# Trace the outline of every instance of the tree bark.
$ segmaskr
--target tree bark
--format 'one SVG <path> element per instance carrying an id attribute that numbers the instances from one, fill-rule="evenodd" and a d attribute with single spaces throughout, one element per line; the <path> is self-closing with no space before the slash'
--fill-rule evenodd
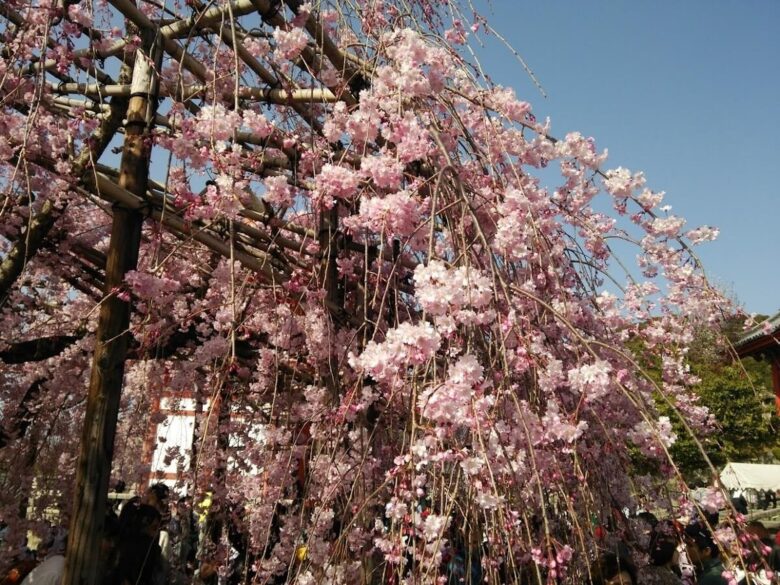
<path id="1" fill-rule="evenodd" d="M 8 344 L 8 347 L 0 352 L 0 361 L 7 364 L 15 364 L 41 361 L 59 354 L 65 349 L 83 337 L 83 334 L 69 335 L 51 336 L 33 339 L 21 342 Z"/>
<path id="2" fill-rule="evenodd" d="M 55 209 L 51 200 L 47 200 L 32 220 L 27 231 L 21 235 L 4 259 L 0 265 L 0 303 L 6 297 L 12 285 L 23 271 L 29 258 L 35 254 L 57 218 L 59 214 Z"/>
<path id="3" fill-rule="evenodd" d="M 114 292 L 122 286 L 126 272 L 136 268 L 140 245 L 143 216 L 139 210 L 114 206 L 112 230 L 106 264 L 105 301 L 101 305 L 80 450 L 63 585 L 98 585 L 102 579 L 100 549 L 125 361 L 130 338 L 129 331 L 130 305 Z M 144 31 L 143 55 L 137 55 L 133 72 L 132 89 L 125 126 L 125 139 L 118 185 L 143 198 L 147 188 L 151 145 L 149 132 L 157 106 L 157 76 L 152 64 L 159 68 L 162 52 L 153 31 Z"/>
<path id="4" fill-rule="evenodd" d="M 334 203 L 333 209 L 323 210 L 320 217 L 320 224 L 318 237 L 320 258 L 320 275 L 322 286 L 326 293 L 326 300 L 340 307 L 343 302 L 339 288 L 337 259 L 339 248 L 339 226 L 338 203 Z"/>

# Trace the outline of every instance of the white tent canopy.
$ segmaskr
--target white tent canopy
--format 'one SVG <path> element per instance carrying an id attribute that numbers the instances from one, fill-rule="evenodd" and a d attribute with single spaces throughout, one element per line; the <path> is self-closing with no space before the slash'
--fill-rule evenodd
<path id="1" fill-rule="evenodd" d="M 737 489 L 777 490 L 780 489 L 780 465 L 740 463 L 728 463 L 724 468 L 720 474 L 720 479 L 723 486 L 730 490 Z"/>

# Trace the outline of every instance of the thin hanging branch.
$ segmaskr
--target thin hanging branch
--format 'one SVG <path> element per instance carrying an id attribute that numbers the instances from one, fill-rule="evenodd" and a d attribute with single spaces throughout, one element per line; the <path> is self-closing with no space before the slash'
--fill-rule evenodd
<path id="1" fill-rule="evenodd" d="M 19 237 L 0 265 L 0 305 L 1 307 L 9 291 L 23 271 L 26 264 L 36 253 L 45 240 L 52 227 L 65 210 L 67 202 L 63 201 L 58 207 L 52 200 L 47 200 L 29 224 L 27 232 Z M 111 100 L 107 117 L 103 119 L 98 128 L 90 138 L 86 147 L 73 162 L 74 175 L 84 177 L 91 172 L 91 167 L 101 156 L 121 126 L 128 107 L 128 99 L 123 97 Z M 120 77 L 127 75 L 126 68 Z"/>

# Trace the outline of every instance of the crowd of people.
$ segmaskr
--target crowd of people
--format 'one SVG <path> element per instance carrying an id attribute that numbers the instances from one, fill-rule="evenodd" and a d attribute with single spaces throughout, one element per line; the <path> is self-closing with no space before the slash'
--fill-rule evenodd
<path id="1" fill-rule="evenodd" d="M 195 549 L 193 543 L 197 542 L 186 498 L 182 498 L 172 508 L 169 501 L 170 491 L 166 484 L 159 483 L 151 486 L 143 495 L 130 498 L 120 505 L 120 500 L 113 500 L 107 507 L 100 549 L 101 572 L 104 585 L 172 585 L 190 583 L 194 572 Z M 65 568 L 66 533 L 60 529 L 55 537 L 44 539 L 34 552 L 25 548 L 5 571 L 0 581 L 0 585 L 60 585 Z"/>
<path id="2" fill-rule="evenodd" d="M 600 552 L 583 573 L 583 583 L 591 585 L 768 585 L 780 583 L 780 534 L 773 536 L 760 521 L 746 522 L 741 538 L 723 538 L 731 529 L 728 522 L 719 523 L 719 514 L 703 514 L 686 524 L 671 520 L 659 520 L 650 512 L 640 512 L 629 519 L 633 528 L 629 531 L 595 529 Z M 107 508 L 100 554 L 103 585 L 182 585 L 196 582 L 206 585 L 217 585 L 216 568 L 202 562 L 196 571 L 196 554 L 199 540 L 204 537 L 186 496 L 171 507 L 169 487 L 160 483 L 151 486 L 143 495 L 130 498 L 120 506 L 115 503 Z M 59 528 L 44 538 L 35 553 L 26 550 L 0 578 L 0 585 L 60 585 L 65 568 L 66 533 Z M 448 585 L 482 582 L 477 553 L 468 564 L 453 539 L 444 549 L 443 570 Z M 527 583 L 537 583 L 542 576 L 538 572 L 536 580 L 531 576 Z"/>
<path id="3" fill-rule="evenodd" d="M 679 522 L 667 520 L 658 521 L 653 515 L 645 512 L 636 518 L 646 525 L 647 543 L 644 548 L 635 541 L 632 549 L 620 541 L 613 541 L 610 549 L 599 556 L 589 570 L 592 585 L 769 585 L 777 582 L 780 575 L 780 533 L 774 538 L 762 522 L 755 520 L 746 523 L 742 537 L 729 539 L 722 536 L 733 532 L 727 523 L 718 524 L 719 514 L 707 514 L 683 526 Z M 636 563 L 637 556 L 643 557 L 643 563 Z"/>
<path id="4" fill-rule="evenodd" d="M 743 514 L 747 514 L 749 507 L 755 509 L 762 510 L 773 509 L 777 508 L 777 492 L 774 490 L 748 490 L 736 489 L 731 494 L 731 501 L 736 511 Z"/>

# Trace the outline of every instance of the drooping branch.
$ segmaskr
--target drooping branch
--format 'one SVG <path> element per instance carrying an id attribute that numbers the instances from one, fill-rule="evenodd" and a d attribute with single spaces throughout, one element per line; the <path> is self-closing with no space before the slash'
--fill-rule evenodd
<path id="1" fill-rule="evenodd" d="M 554 557 L 553 538 L 571 544 L 575 535 L 551 526 L 548 493 L 569 493 L 620 457 L 604 456 L 598 447 L 641 422 L 613 384 L 609 398 L 620 418 L 569 386 L 597 370 L 605 380 L 623 376 L 624 361 L 591 343 L 596 352 L 578 352 L 583 343 L 570 329 L 607 344 L 632 327 L 619 317 L 626 305 L 604 306 L 592 295 L 599 285 L 577 278 L 582 266 L 565 249 L 567 238 L 588 240 L 575 253 L 587 259 L 594 224 L 588 205 L 595 154 L 577 139 L 553 140 L 510 92 L 478 87 L 438 26 L 429 29 L 425 0 L 389 0 L 383 3 L 314 3 L 286 0 L 191 1 L 183 11 L 148 0 L 111 0 L 92 11 L 71 13 L 49 29 L 50 41 L 81 31 L 81 41 L 98 38 L 89 23 L 130 19 L 117 42 L 106 39 L 62 56 L 51 50 L 16 59 L 10 75 L 33 77 L 43 94 L 30 106 L 13 83 L 4 85 L 18 120 L 41 112 L 29 145 L 11 131 L 12 151 L 32 169 L 39 165 L 54 177 L 87 127 L 106 116 L 109 103 L 135 95 L 127 80 L 105 81 L 98 71 L 66 75 L 110 56 L 109 72 L 121 58 L 134 62 L 136 27 L 157 36 L 173 59 L 164 67 L 163 113 L 146 119 L 149 143 L 171 154 L 164 178 L 141 189 L 128 187 L 128 164 L 114 170 L 112 156 L 70 178 L 68 220 L 36 267 L 36 285 L 20 306 L 19 344 L 0 347 L 22 372 L 36 371 L 32 360 L 89 347 L 65 326 L 76 289 L 102 305 L 120 297 L 147 308 L 103 345 L 126 343 L 125 360 L 144 359 L 125 380 L 128 398 L 147 389 L 137 372 L 165 372 L 154 384 L 167 397 L 210 399 L 221 440 L 193 445 L 193 460 L 208 461 L 218 446 L 224 452 L 215 465 L 226 480 L 214 499 L 250 496 L 245 515 L 255 528 L 250 545 L 264 554 L 253 565 L 257 581 L 272 582 L 295 570 L 319 583 L 330 569 L 350 571 L 349 556 L 374 557 L 375 562 L 343 578 L 350 583 L 442 578 L 434 560 L 424 576 L 417 561 L 403 568 L 391 560 L 429 550 L 417 535 L 426 531 L 401 508 L 422 505 L 440 525 L 465 526 L 460 535 L 480 549 L 484 565 L 526 557 L 531 544 Z M 138 272 L 125 281 L 104 272 L 105 217 L 147 220 Z M 560 162 L 570 184 L 552 197 L 534 179 L 539 167 Z M 85 436 L 87 448 L 110 454 L 108 433 Z M 262 472 L 248 480 L 235 469 L 226 451 Z M 486 579 L 501 583 L 516 577 L 496 564 Z M 95 370 L 117 362 L 98 346 Z M 248 430 L 261 425 L 266 441 L 251 446 Z M 129 127 L 124 154 L 138 147 L 137 134 Z M 196 478 L 188 485 L 196 499 L 207 486 Z M 591 517 L 575 509 L 560 525 Z M 234 452 L 233 436 L 246 441 L 247 454 Z M 59 314 L 43 295 L 50 291 L 64 308 Z M 44 198 L 53 191 L 37 183 L 31 189 Z M 593 266 L 599 266 L 599 241 L 594 236 Z M 284 566 L 291 550 L 309 552 Z M 79 296 L 71 306 L 81 311 L 90 302 Z M 519 527 L 501 521 L 518 512 Z M 294 468 L 300 489 L 291 493 Z M 237 320 L 238 306 L 249 312 Z"/>
<path id="2" fill-rule="evenodd" d="M 36 253 L 59 216 L 54 204 L 51 200 L 46 200 L 39 211 L 30 222 L 28 230 L 22 234 L 0 264 L 0 304 L 2 304 L 12 286 L 23 271 L 30 257 Z"/>
<path id="3" fill-rule="evenodd" d="M 230 257 L 230 244 L 223 239 L 203 228 L 193 224 L 174 214 L 152 206 L 143 198 L 124 189 L 102 173 L 95 173 L 95 190 L 96 194 L 107 200 L 134 210 L 147 210 L 149 216 L 159 222 L 175 235 L 183 239 L 192 239 L 203 244 L 208 248 L 224 257 Z M 283 278 L 273 270 L 269 256 L 258 252 L 259 256 L 253 255 L 241 250 L 235 250 L 235 259 L 249 269 L 262 275 L 267 278 L 268 282 L 283 282 Z"/>
<path id="4" fill-rule="evenodd" d="M 68 205 L 64 201 L 59 207 L 48 199 L 29 224 L 28 230 L 18 238 L 0 266 L 0 306 L 7 296 L 8 292 L 21 274 L 30 258 L 34 256 L 43 243 L 55 223 Z M 111 99 L 108 116 L 104 119 L 89 140 L 85 148 L 75 159 L 73 165 L 74 174 L 78 177 L 83 177 L 99 159 L 120 127 L 128 105 L 127 97 Z M 124 79 L 128 72 L 124 67 L 119 78 Z"/>
<path id="5" fill-rule="evenodd" d="M 58 336 L 48 336 L 11 344 L 5 349 L 0 352 L 0 361 L 9 364 L 16 364 L 40 361 L 58 355 L 65 349 L 80 339 L 83 335 L 60 335 Z"/>
<path id="6" fill-rule="evenodd" d="M 74 52 L 74 65 L 101 83 L 108 84 L 114 83 L 112 77 L 99 69 L 89 62 L 90 58 L 97 56 L 104 58 L 115 52 L 107 52 L 101 55 L 96 55 L 91 49 L 87 51 L 79 50 Z M 58 61 L 54 59 L 47 59 L 40 61 L 33 56 L 29 65 L 20 71 L 23 76 L 45 71 L 64 82 L 69 82 L 73 79 L 58 70 Z M 6 1 L 0 4 L 0 15 L 19 28 L 23 27 L 26 23 L 25 17 L 16 12 Z M 46 38 L 46 44 L 49 49 L 57 49 L 58 43 L 50 38 Z M 95 40 L 99 40 L 102 36 L 96 31 L 89 29 L 88 34 Z M 3 47 L 2 58 L 8 58 L 7 50 Z M 124 43 L 119 43 L 119 48 L 113 47 L 114 51 L 122 50 Z M 40 10 L 40 7 L 30 7 L 30 10 Z M 88 58 L 83 62 L 80 58 Z"/>

